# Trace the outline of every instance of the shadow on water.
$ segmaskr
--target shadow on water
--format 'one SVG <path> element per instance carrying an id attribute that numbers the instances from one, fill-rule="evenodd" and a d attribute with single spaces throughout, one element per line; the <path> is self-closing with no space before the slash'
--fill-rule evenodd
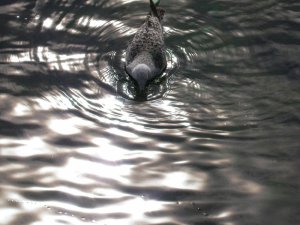
<path id="1" fill-rule="evenodd" d="M 300 224 L 298 167 L 300 144 L 298 140 L 300 129 L 299 63 L 297 1 L 180 1 L 175 4 L 169 0 L 160 1 L 166 12 L 164 25 L 168 64 L 166 72 L 149 86 L 148 101 L 134 101 L 135 95 L 134 85 L 123 69 L 125 50 L 135 31 L 143 21 L 148 10 L 148 1 L 107 1 L 60 0 L 16 1 L 0 2 L 0 160 L 0 214 L 5 216 L 0 222 L 8 225 L 31 224 L 174 224 L 229 225 Z"/>

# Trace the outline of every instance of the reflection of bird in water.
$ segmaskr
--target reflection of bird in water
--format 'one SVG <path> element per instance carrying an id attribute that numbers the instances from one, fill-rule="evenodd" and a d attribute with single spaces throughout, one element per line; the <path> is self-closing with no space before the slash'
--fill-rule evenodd
<path id="1" fill-rule="evenodd" d="M 126 53 L 126 59 L 125 68 L 128 74 L 136 81 L 139 93 L 140 94 L 145 94 L 145 89 L 148 82 L 154 78 L 162 73 L 166 67 L 166 62 L 165 49 L 163 35 L 162 21 L 164 13 L 164 10 L 156 6 L 153 2 L 153 0 L 150 0 L 150 6 L 151 10 L 144 23 L 138 30 L 129 46 L 128 47 Z"/>

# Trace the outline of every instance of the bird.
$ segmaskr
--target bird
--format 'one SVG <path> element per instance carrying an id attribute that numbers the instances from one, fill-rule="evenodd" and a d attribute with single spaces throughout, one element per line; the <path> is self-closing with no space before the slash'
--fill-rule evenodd
<path id="1" fill-rule="evenodd" d="M 166 68 L 167 64 L 162 22 L 165 12 L 165 10 L 157 6 L 159 2 L 156 4 L 151 0 L 150 1 L 150 11 L 146 18 L 144 22 L 137 31 L 128 47 L 127 47 L 125 59 L 125 69 L 127 73 L 136 83 L 138 92 L 138 94 L 145 94 L 148 83 L 156 77 L 162 74 Z"/>

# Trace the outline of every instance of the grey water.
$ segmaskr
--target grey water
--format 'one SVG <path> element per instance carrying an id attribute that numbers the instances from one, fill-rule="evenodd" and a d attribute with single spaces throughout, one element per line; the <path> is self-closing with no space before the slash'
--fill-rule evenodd
<path id="1" fill-rule="evenodd" d="M 148 86 L 148 101 L 135 101 L 134 84 L 124 71 L 124 60 L 126 47 L 149 11 L 148 0 L 0 0 L 0 225 L 58 225 L 62 224 L 83 225 L 91 224 L 110 225 L 300 225 L 300 179 L 299 175 L 300 157 L 300 5 L 298 0 L 200 0 L 161 0 L 161 7 L 165 8 L 164 29 L 168 65 L 163 75 Z"/>

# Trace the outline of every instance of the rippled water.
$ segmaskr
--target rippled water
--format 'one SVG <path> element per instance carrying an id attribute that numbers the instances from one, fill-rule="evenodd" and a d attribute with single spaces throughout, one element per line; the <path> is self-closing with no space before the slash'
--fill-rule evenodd
<path id="1" fill-rule="evenodd" d="M 148 102 L 136 102 L 133 84 L 124 72 L 123 67 L 125 50 L 135 31 L 143 21 L 148 10 L 148 1 L 135 0 L 0 0 L 0 11 L 0 205 L 1 225 L 92 224 L 106 225 L 179 224 L 224 225 L 300 225 L 300 180 L 299 176 L 300 154 L 300 83 L 299 43 L 300 3 L 295 0 L 245 0 L 241 1 L 219 0 L 212 1 L 186 0 L 177 1 L 161 0 L 161 6 L 167 10 L 164 25 L 168 64 L 166 72 L 149 86 Z"/>

